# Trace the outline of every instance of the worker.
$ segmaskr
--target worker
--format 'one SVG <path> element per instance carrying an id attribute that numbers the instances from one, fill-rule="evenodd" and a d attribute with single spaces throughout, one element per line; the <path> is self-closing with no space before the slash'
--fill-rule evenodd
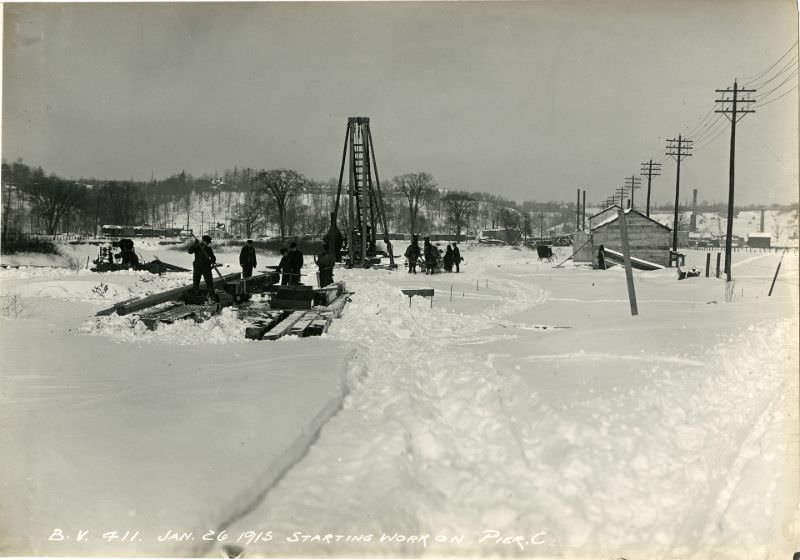
<path id="1" fill-rule="evenodd" d="M 424 237 L 424 248 L 423 248 L 426 270 L 426 274 L 434 274 L 439 256 L 438 250 L 430 241 L 430 237 Z"/>
<path id="2" fill-rule="evenodd" d="M 289 281 L 288 249 L 284 247 L 280 249 L 281 259 L 275 271 L 281 273 L 281 285 L 288 285 Z"/>
<path id="3" fill-rule="evenodd" d="M 292 242 L 290 245 L 287 257 L 287 263 L 289 271 L 289 283 L 297 285 L 301 284 L 301 269 L 303 265 L 303 255 L 297 246 L 296 242 Z"/>
<path id="4" fill-rule="evenodd" d="M 344 238 L 336 223 L 336 214 L 331 212 L 331 224 L 326 237 L 326 241 L 331 249 L 336 262 L 341 262 L 341 257 Z"/>
<path id="5" fill-rule="evenodd" d="M 454 259 L 452 245 L 448 244 L 444 255 L 443 262 L 444 268 L 446 272 L 451 272 L 454 264 Z"/>
<path id="6" fill-rule="evenodd" d="M 418 238 L 415 234 L 412 241 L 407 248 L 405 252 L 405 257 L 407 258 L 409 267 L 408 272 L 416 274 L 416 270 L 417 262 L 420 256 L 420 248 L 418 244 Z"/>
<path id="7" fill-rule="evenodd" d="M 195 238 L 188 250 L 189 254 L 194 254 L 193 271 L 193 286 L 195 294 L 199 294 L 200 278 L 204 279 L 211 298 L 214 302 L 219 302 L 219 297 L 216 293 L 213 284 L 213 280 L 211 272 L 212 266 L 216 266 L 216 258 L 211 247 L 212 239 L 209 235 L 202 235 L 202 241 L 199 241 Z"/>
<path id="8" fill-rule="evenodd" d="M 252 277 L 253 271 L 257 264 L 256 253 L 252 240 L 248 239 L 242 248 L 239 257 L 240 265 L 242 268 L 242 278 L 248 278 Z"/>
<path id="9" fill-rule="evenodd" d="M 328 243 L 323 243 L 321 252 L 317 255 L 315 255 L 314 260 L 319 269 L 319 286 L 321 288 L 333 283 L 333 272 L 335 264 L 335 260 L 330 251 L 330 247 Z"/>
<path id="10" fill-rule="evenodd" d="M 604 253 L 604 246 L 601 244 L 599 247 L 597 257 L 598 264 L 598 268 L 605 270 L 606 269 Z"/>
<path id="11" fill-rule="evenodd" d="M 456 271 L 456 273 L 460 273 L 460 264 L 463 260 L 460 254 L 460 251 L 458 247 L 456 242 L 453 242 L 452 247 L 453 245 L 453 259 Z"/>

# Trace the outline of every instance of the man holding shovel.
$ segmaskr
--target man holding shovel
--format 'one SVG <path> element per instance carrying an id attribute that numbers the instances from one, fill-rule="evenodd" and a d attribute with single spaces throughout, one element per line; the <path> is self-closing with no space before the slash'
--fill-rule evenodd
<path id="1" fill-rule="evenodd" d="M 200 280 L 201 276 L 204 280 L 209 291 L 209 295 L 213 301 L 219 302 L 219 298 L 214 289 L 211 269 L 216 266 L 216 258 L 210 246 L 212 239 L 209 235 L 202 235 L 202 241 L 199 241 L 195 238 L 188 250 L 190 254 L 194 253 L 193 272 L 193 285 L 195 293 L 199 293 Z"/>

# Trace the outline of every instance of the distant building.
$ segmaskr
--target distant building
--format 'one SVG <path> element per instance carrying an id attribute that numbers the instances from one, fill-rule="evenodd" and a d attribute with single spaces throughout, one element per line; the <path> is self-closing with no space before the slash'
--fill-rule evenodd
<path id="1" fill-rule="evenodd" d="M 672 230 L 634 209 L 625 209 L 625 216 L 630 256 L 664 266 L 668 266 L 671 246 Z M 597 253 L 600 246 L 622 253 L 622 247 L 618 214 L 619 206 L 614 205 L 588 218 L 591 229 L 587 232 L 576 232 L 573 242 L 573 249 L 576 253 L 574 257 L 575 262 L 591 262 L 597 267 Z"/>
<path id="2" fill-rule="evenodd" d="M 755 248 L 771 248 L 771 235 L 768 233 L 754 232 L 749 234 L 748 233 L 747 242 L 748 247 Z"/>
<path id="3" fill-rule="evenodd" d="M 490 230 L 483 230 L 481 237 L 484 238 L 498 240 L 508 244 L 515 245 L 519 243 L 521 239 L 521 231 L 514 229 L 492 229 Z"/>

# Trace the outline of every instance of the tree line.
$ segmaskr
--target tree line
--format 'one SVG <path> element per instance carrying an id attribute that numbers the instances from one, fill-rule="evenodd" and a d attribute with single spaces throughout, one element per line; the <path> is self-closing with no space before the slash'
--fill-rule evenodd
<path id="1" fill-rule="evenodd" d="M 216 176 L 204 175 L 196 178 L 184 170 L 163 179 L 144 181 L 129 180 L 67 179 L 18 161 L 2 162 L 3 214 L 3 235 L 10 230 L 52 235 L 66 232 L 94 236 L 103 224 L 132 225 L 147 224 L 154 227 L 185 227 L 200 220 L 201 229 L 211 228 L 221 223 L 233 232 L 249 237 L 272 230 L 282 237 L 301 235 L 323 235 L 328 228 L 337 188 L 337 180 L 317 181 L 291 169 L 272 169 L 234 168 Z M 391 232 L 418 233 L 446 233 L 458 236 L 484 229 L 498 228 L 519 229 L 525 236 L 532 232 L 530 213 L 533 209 L 547 214 L 548 225 L 559 223 L 572 224 L 575 206 L 558 202 L 520 204 L 490 193 L 441 188 L 429 172 L 399 174 L 382 186 L 387 222 Z M 340 228 L 346 228 L 347 213 L 339 212 Z"/>

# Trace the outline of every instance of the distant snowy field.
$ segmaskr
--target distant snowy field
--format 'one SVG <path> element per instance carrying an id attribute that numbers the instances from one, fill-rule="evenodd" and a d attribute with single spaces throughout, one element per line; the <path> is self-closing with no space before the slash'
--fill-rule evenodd
<path id="1" fill-rule="evenodd" d="M 219 555 L 223 546 L 243 546 L 246 556 L 376 556 L 459 555 L 615 558 L 785 558 L 800 547 L 798 500 L 798 256 L 786 253 L 772 298 L 767 294 L 780 254 L 735 252 L 733 302 L 726 303 L 724 281 L 702 277 L 678 281 L 673 270 L 634 273 L 640 315 L 631 318 L 622 268 L 599 271 L 567 264 L 539 263 L 534 251 L 463 244 L 463 273 L 428 276 L 381 270 L 335 270 L 356 295 L 324 337 L 249 343 L 235 314 L 228 311 L 204 324 L 183 323 L 149 332 L 133 317 L 94 318 L 94 313 L 116 301 L 167 289 L 189 281 L 189 272 L 160 277 L 121 271 L 102 275 L 65 268 L 0 269 L 2 367 L 0 429 L 0 553 L 7 555 Z M 166 261 L 186 266 L 189 255 L 142 245 Z M 401 288 L 434 287 L 434 301 L 404 297 Z M 705 253 L 689 251 L 686 266 L 705 266 Z M 237 254 L 223 251 L 218 259 L 235 266 Z M 260 265 L 275 264 L 275 256 L 260 256 Z"/>

